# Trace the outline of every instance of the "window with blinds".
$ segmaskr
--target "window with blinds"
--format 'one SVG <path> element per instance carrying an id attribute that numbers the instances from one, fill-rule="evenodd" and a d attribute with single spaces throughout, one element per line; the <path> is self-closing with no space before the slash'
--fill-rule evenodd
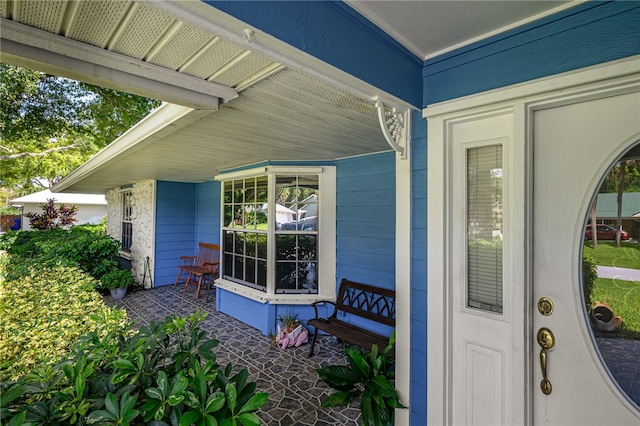
<path id="1" fill-rule="evenodd" d="M 502 246 L 503 234 L 502 145 L 492 145 L 467 149 L 466 205 L 467 237 L 467 307 L 498 313 L 503 313 L 503 253 Z"/>

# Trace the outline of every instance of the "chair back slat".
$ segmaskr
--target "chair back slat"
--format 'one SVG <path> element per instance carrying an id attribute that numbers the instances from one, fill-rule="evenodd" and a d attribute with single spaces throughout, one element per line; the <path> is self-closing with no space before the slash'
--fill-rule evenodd
<path id="1" fill-rule="evenodd" d="M 204 266 L 205 263 L 214 263 L 219 262 L 220 249 L 219 245 L 201 242 L 198 245 L 196 256 L 194 263 L 195 266 Z"/>

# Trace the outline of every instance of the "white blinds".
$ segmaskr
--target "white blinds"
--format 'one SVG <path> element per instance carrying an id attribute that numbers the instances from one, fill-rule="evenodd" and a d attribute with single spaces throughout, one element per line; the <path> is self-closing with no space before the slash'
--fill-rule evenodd
<path id="1" fill-rule="evenodd" d="M 467 306 L 492 312 L 502 313 L 503 309 L 502 245 L 503 217 L 502 178 L 502 145 L 497 145 L 467 149 L 467 201 Z"/>

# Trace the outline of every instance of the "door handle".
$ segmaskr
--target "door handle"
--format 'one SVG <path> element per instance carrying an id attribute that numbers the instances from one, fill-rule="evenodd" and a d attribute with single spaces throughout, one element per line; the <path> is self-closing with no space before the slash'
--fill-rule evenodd
<path id="1" fill-rule="evenodd" d="M 549 395 L 552 391 L 552 386 L 547 376 L 548 351 L 555 346 L 555 338 L 551 330 L 545 327 L 539 329 L 537 336 L 537 341 L 541 348 L 540 355 L 540 364 L 542 372 L 541 390 L 545 395 Z"/>

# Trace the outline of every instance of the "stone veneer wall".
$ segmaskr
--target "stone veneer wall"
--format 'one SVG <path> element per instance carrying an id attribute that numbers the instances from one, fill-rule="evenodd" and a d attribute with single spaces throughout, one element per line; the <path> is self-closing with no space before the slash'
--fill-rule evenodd
<path id="1" fill-rule="evenodd" d="M 133 184 L 131 189 L 133 193 L 132 199 L 133 213 L 133 235 L 130 258 L 132 266 L 132 274 L 137 282 L 142 283 L 144 275 L 145 261 L 149 256 L 149 269 L 144 286 L 149 289 L 153 278 L 154 264 L 154 257 L 155 202 L 156 184 L 155 180 L 145 180 Z M 121 240 L 121 222 L 122 208 L 120 195 L 122 191 L 118 188 L 114 188 L 107 191 L 106 195 L 107 203 L 107 233 L 117 240 Z"/>

